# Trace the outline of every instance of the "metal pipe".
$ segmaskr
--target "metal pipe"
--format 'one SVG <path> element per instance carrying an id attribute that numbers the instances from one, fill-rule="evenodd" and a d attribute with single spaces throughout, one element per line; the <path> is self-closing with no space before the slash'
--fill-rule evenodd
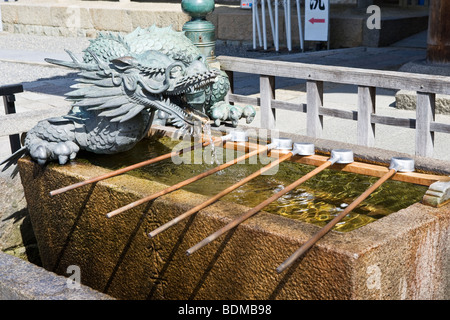
<path id="1" fill-rule="evenodd" d="M 275 30 L 273 18 L 272 5 L 271 1 L 269 0 L 267 0 L 267 4 L 269 12 L 269 16 L 271 27 L 272 35 L 274 39 L 275 36 Z"/>
<path id="2" fill-rule="evenodd" d="M 265 11 L 265 0 L 261 0 L 261 7 L 262 25 L 263 43 L 264 50 L 267 50 L 267 42 L 266 27 L 266 23 L 265 16 L 266 18 Z"/>
<path id="3" fill-rule="evenodd" d="M 223 170 L 228 167 L 246 159 L 250 157 L 261 153 L 267 151 L 270 145 L 265 145 L 267 146 L 260 147 L 233 160 L 206 171 L 198 175 L 178 183 L 161 191 L 155 193 L 151 195 L 131 203 L 106 214 L 107 217 L 110 218 L 122 212 L 126 211 L 135 207 L 142 204 L 155 199 L 161 196 L 176 190 L 189 184 L 197 181 L 201 179 L 217 172 Z"/>
<path id="4" fill-rule="evenodd" d="M 278 165 L 282 162 L 290 158 L 295 154 L 292 152 L 287 152 L 286 154 L 282 154 L 279 158 L 262 168 L 250 175 L 229 187 L 202 203 L 175 218 L 161 226 L 156 229 L 148 234 L 149 237 L 152 238 L 195 213 L 208 206 L 212 204 L 224 196 L 248 182 L 266 172 L 272 168 Z"/>
<path id="5" fill-rule="evenodd" d="M 301 5 L 300 0 L 296 0 L 297 11 L 298 21 L 299 32 L 300 44 L 300 48 L 303 53 L 304 50 L 304 43 L 302 26 L 301 19 Z"/>
<path id="6" fill-rule="evenodd" d="M 342 159 L 343 163 L 348 163 L 346 158 L 345 152 L 352 152 L 349 150 L 341 150 L 334 153 L 331 158 L 318 167 L 302 177 L 282 190 L 272 196 L 234 220 L 192 247 L 187 250 L 186 254 L 190 255 L 199 249 L 213 241 L 225 233 L 238 225 L 258 212 L 271 203 L 275 201 L 282 196 L 287 193 L 291 191 L 297 187 L 301 184 L 335 163 L 341 163 Z M 343 157 L 340 157 L 342 153 Z"/>
<path id="7" fill-rule="evenodd" d="M 385 174 L 375 183 L 370 187 L 354 201 L 348 206 L 344 210 L 321 229 L 312 237 L 279 266 L 276 270 L 279 274 L 287 268 L 310 248 L 322 237 L 331 230 L 334 226 L 363 201 L 383 183 L 399 171 L 403 172 L 407 172 L 411 171 L 410 166 L 412 159 L 406 158 L 393 158 L 391 161 L 391 165 L 389 171 Z"/>
<path id="8" fill-rule="evenodd" d="M 258 6 L 258 0 L 253 0 L 252 9 L 253 11 L 254 9 L 254 16 L 255 18 L 258 35 L 259 44 L 260 48 L 262 45 L 262 40 L 260 24 Z M 254 49 L 256 49 L 256 43 L 255 44 Z M 256 39 L 255 41 L 256 42 Z"/>
<path id="9" fill-rule="evenodd" d="M 286 14 L 287 14 L 286 19 L 287 23 L 286 21 L 287 28 L 286 29 L 287 45 L 288 51 L 291 51 L 292 49 L 291 29 L 291 9 L 290 0 L 287 0 L 286 6 L 287 6 Z"/>
<path id="10" fill-rule="evenodd" d="M 287 9 L 288 11 L 287 6 L 287 0 L 283 0 L 284 16 L 285 27 L 286 41 L 288 44 L 288 16 Z"/>
<path id="11" fill-rule="evenodd" d="M 289 11 L 288 15 L 289 21 L 289 47 L 288 45 L 289 51 L 292 51 L 292 32 L 291 15 L 291 0 L 288 0 L 288 5 Z"/>
<path id="12" fill-rule="evenodd" d="M 280 51 L 279 50 L 279 24 L 278 20 L 279 16 L 278 9 L 279 3 L 278 1 L 280 0 L 275 0 L 275 27 L 274 40 L 274 44 L 276 52 Z"/>
<path id="13" fill-rule="evenodd" d="M 138 168 L 158 162 L 171 158 L 172 156 L 176 156 L 193 150 L 200 146 L 205 147 L 209 145 L 212 141 L 206 141 L 202 143 L 195 144 L 190 147 L 186 148 L 163 155 L 132 165 L 95 177 L 64 187 L 54 190 L 50 192 L 50 196 L 53 196 L 59 194 L 90 184 L 116 176 Z M 220 141 L 223 142 L 229 139 L 230 137 L 229 135 L 218 138 L 213 137 L 213 143 Z"/>
<path id="14" fill-rule="evenodd" d="M 257 4 L 257 0 L 253 0 L 252 3 L 252 26 L 253 44 L 253 48 L 255 51 L 256 47 L 256 14 L 255 5 Z"/>

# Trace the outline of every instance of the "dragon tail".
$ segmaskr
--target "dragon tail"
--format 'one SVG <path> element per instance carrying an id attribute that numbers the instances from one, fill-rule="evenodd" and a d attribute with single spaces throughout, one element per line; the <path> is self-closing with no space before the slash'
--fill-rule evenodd
<path id="1" fill-rule="evenodd" d="M 22 147 L 7 158 L 3 160 L 0 164 L 0 166 L 5 165 L 3 169 L 2 168 L 2 172 L 6 171 L 8 168 L 14 164 L 16 164 L 19 159 L 24 155 L 25 155 L 28 149 L 26 148 L 28 147 Z"/>

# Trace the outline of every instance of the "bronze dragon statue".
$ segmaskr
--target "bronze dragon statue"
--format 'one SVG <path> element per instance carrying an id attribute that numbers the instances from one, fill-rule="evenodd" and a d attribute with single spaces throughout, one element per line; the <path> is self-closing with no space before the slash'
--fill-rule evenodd
<path id="1" fill-rule="evenodd" d="M 163 28 L 153 26 L 144 29 L 140 27 L 126 35 L 101 34 L 89 44 L 81 62 L 72 52 L 66 51 L 73 61 L 65 61 L 46 59 L 47 62 L 79 70 L 77 82 L 66 95 L 72 103 L 70 112 L 65 116 L 51 118 L 41 121 L 26 134 L 23 147 L 1 163 L 5 165 L 4 170 L 25 154 L 29 155 L 41 165 L 51 161 L 58 161 L 61 165 L 74 158 L 80 149 L 101 154 L 110 154 L 129 150 L 144 137 L 152 122 L 159 118 L 165 124 L 177 126 L 184 130 L 191 130 L 196 122 L 207 123 L 212 115 L 214 122 L 218 125 L 224 120 L 231 120 L 233 127 L 241 117 L 246 117 L 248 124 L 254 118 L 254 109 L 246 113 L 236 111 L 236 106 L 224 105 L 223 100 L 230 87 L 229 81 L 225 73 L 208 65 L 198 49 L 182 32 L 174 31 L 171 27 Z M 220 106 L 220 110 L 215 110 L 215 106 Z"/>

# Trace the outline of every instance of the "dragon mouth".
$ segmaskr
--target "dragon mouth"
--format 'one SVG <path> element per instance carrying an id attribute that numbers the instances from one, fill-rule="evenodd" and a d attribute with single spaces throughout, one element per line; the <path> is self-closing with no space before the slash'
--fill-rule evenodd
<path id="1" fill-rule="evenodd" d="M 179 106 L 171 102 L 170 98 L 168 96 L 167 98 L 163 98 L 159 101 L 153 101 L 154 107 L 160 110 L 169 114 L 169 118 L 172 123 L 177 127 L 190 126 L 194 126 L 196 122 L 206 123 L 210 120 L 208 116 L 202 112 L 196 110 L 190 106 L 179 107 Z"/>

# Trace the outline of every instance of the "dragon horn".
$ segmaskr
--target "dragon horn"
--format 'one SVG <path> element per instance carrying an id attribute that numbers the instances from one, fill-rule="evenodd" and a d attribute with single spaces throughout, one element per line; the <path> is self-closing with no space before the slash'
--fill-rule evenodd
<path id="1" fill-rule="evenodd" d="M 97 63 L 99 68 L 102 70 L 106 70 L 109 69 L 108 64 L 103 61 L 94 53 L 91 50 L 87 49 L 86 50 L 87 52 L 91 54 L 91 55 Z"/>
<path id="2" fill-rule="evenodd" d="M 81 69 L 91 71 L 97 70 L 99 68 L 96 66 L 94 66 L 90 64 L 80 62 L 75 56 L 73 53 L 68 50 L 65 50 L 69 55 L 71 57 L 72 61 L 65 61 L 49 58 L 45 58 L 44 60 L 49 63 L 58 65 L 71 68 L 74 69 Z"/>
<path id="3" fill-rule="evenodd" d="M 69 55 L 74 63 L 80 64 L 80 62 L 76 56 L 70 51 L 66 49 L 64 51 Z"/>

